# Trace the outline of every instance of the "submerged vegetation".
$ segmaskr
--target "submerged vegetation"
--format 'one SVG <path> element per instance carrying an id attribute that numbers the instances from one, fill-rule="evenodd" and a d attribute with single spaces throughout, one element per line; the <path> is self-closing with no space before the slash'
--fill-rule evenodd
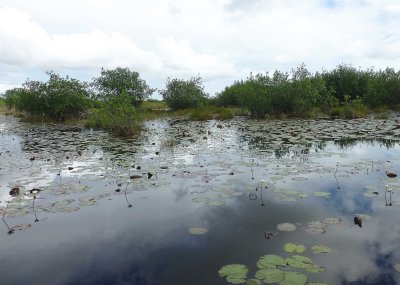
<path id="1" fill-rule="evenodd" d="M 190 120 L 229 119 L 238 113 L 261 119 L 268 117 L 298 117 L 309 118 L 329 116 L 350 119 L 364 117 L 372 111 L 384 114 L 376 116 L 386 118 L 385 112 L 390 109 L 397 110 L 400 105 L 400 72 L 390 68 L 377 71 L 372 69 L 362 70 L 343 64 L 330 71 L 311 73 L 303 64 L 289 73 L 276 71 L 272 74 L 251 74 L 247 79 L 236 81 L 212 98 L 205 92 L 201 76 L 193 77 L 188 80 L 180 79 L 168 79 L 164 90 L 158 90 L 164 101 L 148 100 L 156 90 L 151 88 L 140 76 L 138 72 L 119 67 L 112 70 L 102 69 L 99 77 L 93 79 L 90 83 L 78 81 L 67 76 L 63 77 L 54 72 L 48 72 L 49 80 L 45 82 L 27 80 L 21 87 L 5 91 L 5 100 L 1 99 L 0 104 L 5 104 L 8 109 L 26 113 L 31 120 L 52 120 L 59 121 L 84 119 L 87 126 L 105 129 L 122 136 L 129 136 L 137 133 L 141 129 L 141 120 L 163 116 L 183 116 Z"/>

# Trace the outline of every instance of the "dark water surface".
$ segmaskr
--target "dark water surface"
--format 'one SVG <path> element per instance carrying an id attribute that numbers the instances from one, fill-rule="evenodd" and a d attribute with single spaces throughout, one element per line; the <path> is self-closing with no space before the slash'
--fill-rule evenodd
<path id="1" fill-rule="evenodd" d="M 0 212 L 3 216 L 0 232 L 0 284 L 109 284 L 150 284 L 154 285 L 185 284 L 230 284 L 217 273 L 223 265 L 242 264 L 249 268 L 246 280 L 254 278 L 260 256 L 275 254 L 287 258 L 297 254 L 307 256 L 326 271 L 314 274 L 301 268 L 281 267 L 282 270 L 300 272 L 306 275 L 309 282 L 325 282 L 329 284 L 400 284 L 400 274 L 392 267 L 400 262 L 400 183 L 398 178 L 388 178 L 386 172 L 400 173 L 400 130 L 395 117 L 385 120 L 364 119 L 348 121 L 303 120 L 255 121 L 240 119 L 225 121 L 192 122 L 173 120 L 148 121 L 142 136 L 127 140 L 115 138 L 103 132 L 64 126 L 22 123 L 15 118 L 0 116 Z M 283 250 L 286 243 L 305 245 L 305 253 L 290 253 Z M 315 254 L 311 249 L 313 245 L 325 245 L 333 250 L 329 253 Z M 296 230 L 288 232 L 278 230 L 277 225 L 282 223 L 296 224 Z M 208 232 L 196 235 L 189 232 L 190 228 L 205 228 Z M 11 198 L 9 191 L 14 187 L 19 187 L 20 195 Z M 362 218 L 362 228 L 354 224 L 354 216 Z M 319 234 L 310 234 L 310 225 L 323 232 Z M 34 187 L 42 190 L 36 195 L 29 193 Z"/>

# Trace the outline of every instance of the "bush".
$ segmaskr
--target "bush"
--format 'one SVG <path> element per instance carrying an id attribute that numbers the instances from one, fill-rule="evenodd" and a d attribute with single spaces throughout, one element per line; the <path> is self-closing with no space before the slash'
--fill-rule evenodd
<path id="1" fill-rule="evenodd" d="M 140 118 L 135 108 L 131 104 L 130 97 L 127 93 L 123 93 L 119 96 L 115 97 L 103 104 L 103 106 L 98 109 L 93 109 L 86 123 L 86 126 L 95 128 L 99 128 L 104 129 L 113 133 L 117 135 L 127 137 L 138 134 L 142 127 Z"/>
<path id="2" fill-rule="evenodd" d="M 46 116 L 52 119 L 60 121 L 70 118 L 81 116 L 91 105 L 86 87 L 86 86 L 77 80 L 68 77 L 64 78 L 53 72 L 48 72 L 49 80 L 44 83 L 37 81 L 32 81 L 28 80 L 23 84 L 22 88 L 16 88 L 6 91 L 6 104 L 8 108 L 14 108 L 18 110 L 27 112 L 31 115 L 42 116 Z"/>
<path id="3" fill-rule="evenodd" d="M 123 68 L 119 67 L 115 69 L 109 70 L 101 69 L 101 77 L 95 78 L 93 84 L 92 82 L 96 96 L 99 100 L 105 101 L 112 100 L 116 96 L 120 96 L 123 94 L 128 95 L 129 101 L 130 104 L 138 108 L 146 98 L 147 99 L 155 90 L 150 88 L 145 81 L 141 79 L 138 72 L 132 71 L 128 68 Z"/>
<path id="4" fill-rule="evenodd" d="M 202 107 L 206 105 L 208 101 L 208 95 L 204 92 L 204 88 L 200 77 L 193 77 L 189 80 L 175 79 L 168 79 L 165 89 L 160 91 L 161 94 L 165 102 L 171 109 L 176 110 L 184 109 L 189 108 L 195 108 Z"/>

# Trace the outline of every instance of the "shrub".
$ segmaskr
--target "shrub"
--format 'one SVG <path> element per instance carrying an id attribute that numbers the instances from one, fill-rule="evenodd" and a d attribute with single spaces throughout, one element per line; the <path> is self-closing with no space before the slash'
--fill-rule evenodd
<path id="1" fill-rule="evenodd" d="M 68 77 L 64 78 L 53 72 L 46 72 L 49 76 L 49 80 L 44 83 L 37 81 L 32 81 L 28 80 L 23 84 L 22 88 L 16 88 L 6 91 L 6 104 L 8 108 L 14 108 L 20 111 L 25 111 L 32 115 L 47 116 L 52 119 L 61 121 L 65 119 L 79 116 L 90 107 L 89 95 L 86 89 L 86 86 L 79 81 Z"/>
<path id="2" fill-rule="evenodd" d="M 94 79 L 92 85 L 97 98 L 103 101 L 111 100 L 116 96 L 121 96 L 121 94 L 127 94 L 129 99 L 129 103 L 135 107 L 139 107 L 145 99 L 146 99 L 156 90 L 150 88 L 145 81 L 141 79 L 138 72 L 132 71 L 128 68 L 123 68 L 119 67 L 112 70 L 106 70 L 102 68 L 100 77 Z"/>
<path id="3" fill-rule="evenodd" d="M 128 137 L 139 133 L 142 127 L 140 118 L 136 110 L 130 103 L 131 103 L 129 95 L 123 92 L 120 96 L 117 96 L 109 100 L 101 107 L 97 109 L 93 109 L 86 123 L 86 126 L 95 128 L 99 128 L 104 129 L 113 133 L 117 135 L 122 136 Z"/>
<path id="4" fill-rule="evenodd" d="M 206 105 L 208 100 L 208 95 L 204 92 L 204 88 L 200 77 L 193 77 L 189 80 L 177 79 L 168 79 L 165 89 L 160 91 L 161 94 L 165 102 L 171 109 L 176 110 L 190 108 L 196 108 L 201 107 Z"/>

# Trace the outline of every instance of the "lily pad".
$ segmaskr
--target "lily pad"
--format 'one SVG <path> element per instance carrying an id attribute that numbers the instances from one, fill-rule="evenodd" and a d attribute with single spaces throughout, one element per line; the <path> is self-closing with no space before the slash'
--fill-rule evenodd
<path id="1" fill-rule="evenodd" d="M 208 229 L 201 227 L 193 227 L 188 229 L 189 233 L 195 235 L 200 235 L 204 234 L 208 232 Z"/>
<path id="2" fill-rule="evenodd" d="M 260 268 L 273 268 L 277 266 L 285 266 L 286 264 L 285 260 L 280 256 L 276 255 L 265 255 L 261 257 L 260 257 L 257 263 L 257 264 L 259 267 Z M 263 267 L 260 267 L 261 266 Z"/>
<path id="3" fill-rule="evenodd" d="M 11 230 L 13 231 L 15 231 L 20 230 L 18 231 L 25 230 L 31 228 L 31 224 L 25 223 L 24 224 L 20 224 L 12 227 Z"/>
<path id="4" fill-rule="evenodd" d="M 310 258 L 303 256 L 295 255 L 290 258 L 286 258 L 286 260 L 285 260 L 288 265 L 294 268 L 303 269 L 305 269 L 314 265 L 314 264 Z"/>
<path id="5" fill-rule="evenodd" d="M 309 227 L 304 231 L 308 234 L 313 235 L 323 234 L 327 231 L 323 228 L 319 228 Z"/>
<path id="6" fill-rule="evenodd" d="M 192 199 L 193 202 L 200 203 L 206 203 L 210 201 L 211 199 L 208 197 L 196 197 Z"/>
<path id="7" fill-rule="evenodd" d="M 225 204 L 225 202 L 221 201 L 211 201 L 207 203 L 207 205 L 212 206 L 220 206 Z"/>
<path id="8" fill-rule="evenodd" d="M 316 196 L 321 197 L 330 197 L 331 195 L 331 193 L 330 192 L 326 192 L 319 191 L 312 193 Z"/>
<path id="9" fill-rule="evenodd" d="M 279 283 L 281 285 L 305 285 L 307 281 L 307 276 L 303 274 L 298 272 L 286 271 L 285 273 L 284 280 Z"/>
<path id="10" fill-rule="evenodd" d="M 256 279 L 249 279 L 248 281 L 247 279 L 246 285 L 262 285 L 262 282 L 260 280 Z"/>
<path id="11" fill-rule="evenodd" d="M 334 217 L 329 217 L 322 220 L 323 223 L 332 225 L 341 223 L 341 219 Z"/>
<path id="12" fill-rule="evenodd" d="M 304 245 L 297 245 L 293 243 L 288 243 L 284 245 L 284 249 L 286 252 L 293 253 L 303 253 L 306 249 Z"/>
<path id="13" fill-rule="evenodd" d="M 220 277 L 226 277 L 226 279 L 229 283 L 236 284 L 241 284 L 246 282 L 246 278 L 248 271 L 248 270 L 247 266 L 240 264 L 229 264 L 231 265 L 226 265 L 222 267 L 221 268 L 218 272 Z"/>
<path id="14" fill-rule="evenodd" d="M 296 229 L 296 225 L 295 225 L 291 223 L 280 223 L 282 224 L 278 224 L 277 227 L 278 230 L 288 232 L 295 231 Z"/>
<path id="15" fill-rule="evenodd" d="M 313 245 L 311 249 L 313 253 L 317 254 L 324 253 L 329 253 L 333 250 L 329 247 L 324 245 Z"/>
<path id="16" fill-rule="evenodd" d="M 269 284 L 281 282 L 284 278 L 284 271 L 283 271 L 279 269 L 260 269 L 262 270 L 257 271 L 255 275 L 256 278 L 259 279 L 263 280 L 263 282 Z"/>

